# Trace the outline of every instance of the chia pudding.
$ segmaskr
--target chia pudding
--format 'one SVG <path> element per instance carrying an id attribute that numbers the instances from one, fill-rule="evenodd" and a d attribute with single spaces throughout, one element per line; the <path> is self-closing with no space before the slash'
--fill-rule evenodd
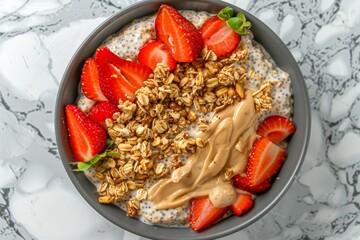
<path id="1" fill-rule="evenodd" d="M 275 63 L 261 45 L 254 41 L 252 33 L 248 30 L 248 36 L 241 36 L 241 41 L 238 48 L 242 51 L 246 50 L 247 54 L 246 58 L 241 61 L 235 63 L 237 68 L 241 68 L 246 69 L 246 80 L 242 85 L 244 93 L 242 102 L 235 102 L 221 110 L 204 113 L 194 110 L 197 114 L 197 117 L 209 122 L 210 131 L 215 133 L 221 124 L 218 119 L 224 119 L 225 116 L 234 114 L 238 111 L 247 111 L 248 107 L 243 110 L 238 110 L 241 104 L 254 105 L 256 114 L 247 123 L 248 128 L 255 129 L 264 118 L 269 115 L 281 115 L 291 119 L 292 111 L 292 102 L 291 83 L 288 74 L 277 67 Z M 178 198 L 175 200 L 182 204 L 165 203 L 160 199 L 156 199 L 155 191 L 166 191 L 160 185 L 158 189 L 149 190 L 160 180 L 171 182 L 175 178 L 167 173 L 163 177 L 147 181 L 141 188 L 150 192 L 150 199 L 141 199 L 136 217 L 145 223 L 171 227 L 189 227 L 189 202 Z M 138 53 L 140 49 L 147 41 L 156 37 L 154 26 L 156 15 L 152 15 L 138 19 L 134 21 L 117 33 L 106 39 L 102 45 L 107 47 L 114 53 L 120 57 L 135 61 Z M 183 16 L 193 23 L 195 27 L 199 29 L 207 19 L 214 15 L 204 12 L 187 11 L 180 11 Z M 253 102 L 253 96 L 256 98 L 256 92 L 260 92 L 267 90 L 271 97 L 271 107 L 266 108 L 259 110 Z M 80 88 L 77 104 L 82 111 L 86 113 L 96 102 L 85 97 Z M 199 133 L 195 124 L 190 124 L 185 129 L 189 136 L 195 138 L 201 138 L 207 140 L 216 138 L 210 134 Z M 126 211 L 125 202 L 130 199 L 136 198 L 139 193 L 138 188 L 133 190 L 130 188 L 123 197 L 123 201 L 113 203 Z M 102 187 L 103 183 L 96 176 L 96 165 L 85 172 L 86 176 L 98 189 Z M 254 133 L 247 133 L 247 129 L 240 130 L 240 125 L 235 122 L 234 129 L 239 129 L 239 136 L 248 136 L 246 143 L 248 145 L 254 142 Z M 192 153 L 180 154 L 179 158 L 180 165 L 183 166 L 189 161 L 191 155 L 204 153 Z M 161 161 L 166 167 L 170 168 L 171 157 L 165 156 Z M 244 173 L 247 160 L 244 160 L 243 165 L 237 169 L 237 173 Z M 236 140 L 237 142 L 232 143 L 234 147 L 238 147 L 240 141 Z M 205 154 L 209 153 L 213 150 L 204 148 Z M 204 180 L 204 184 L 214 184 L 209 180 Z M 220 136 L 226 130 L 226 125 L 223 131 L 218 131 Z M 196 197 L 190 190 L 189 197 Z M 198 192 L 205 191 L 203 188 L 198 188 Z M 214 193 L 210 190 L 205 193 Z M 226 174 L 224 169 L 220 172 Z M 172 206 L 170 209 L 165 206 Z M 251 97 L 250 92 L 254 93 Z M 227 167 L 231 166 L 230 162 Z"/>

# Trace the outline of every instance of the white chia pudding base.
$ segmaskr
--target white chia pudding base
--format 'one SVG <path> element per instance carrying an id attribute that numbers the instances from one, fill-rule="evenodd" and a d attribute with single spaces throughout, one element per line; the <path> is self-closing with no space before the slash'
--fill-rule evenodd
<path id="1" fill-rule="evenodd" d="M 263 112 L 259 117 L 259 122 L 268 115 L 281 115 L 285 117 L 291 118 L 292 112 L 292 99 L 291 84 L 288 73 L 285 72 L 278 68 L 270 56 L 261 45 L 254 41 L 252 33 L 246 36 L 242 36 L 240 45 L 248 51 L 248 56 L 246 60 L 240 64 L 248 69 L 248 81 L 244 88 L 250 90 L 257 90 L 261 85 L 263 80 L 274 80 L 275 84 L 272 90 L 272 99 L 273 97 L 272 109 Z M 107 46 L 109 49 L 120 57 L 127 59 L 135 60 L 141 46 L 149 40 L 156 38 L 154 23 L 156 15 L 152 15 L 135 20 L 117 33 L 107 38 L 101 46 Z M 140 221 L 149 224 L 153 224 L 170 227 L 189 227 L 189 213 L 188 204 L 173 209 L 159 210 L 154 209 L 151 202 L 147 200 L 142 200 L 138 212 L 138 217 Z M 187 10 L 181 12 L 183 16 L 193 23 L 195 27 L 200 28 L 206 20 L 213 15 L 205 12 L 198 12 Z M 95 102 L 85 97 L 83 93 L 80 91 L 77 104 L 83 112 L 87 113 Z M 95 178 L 94 168 L 90 168 L 85 174 L 95 187 L 99 187 L 99 183 Z M 130 191 L 124 201 L 134 196 L 136 191 Z M 143 188 L 147 190 L 155 182 L 150 182 Z M 124 210 L 125 210 L 125 204 L 115 204 Z M 187 157 L 183 155 L 182 162 L 186 162 Z M 191 136 L 193 129 L 190 126 L 189 132 Z M 255 73 L 250 75 L 251 69 Z M 169 162 L 165 158 L 164 163 Z M 209 117 L 209 114 L 203 117 Z M 231 214 L 225 214 L 226 217 Z"/>

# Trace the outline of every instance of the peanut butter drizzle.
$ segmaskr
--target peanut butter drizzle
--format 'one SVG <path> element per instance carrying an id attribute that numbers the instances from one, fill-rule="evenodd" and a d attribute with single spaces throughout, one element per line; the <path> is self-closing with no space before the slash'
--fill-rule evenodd
<path id="1" fill-rule="evenodd" d="M 256 138 L 256 130 L 257 124 L 253 98 L 250 92 L 247 92 L 245 99 L 240 102 L 228 107 L 214 115 L 210 122 L 210 129 L 207 133 L 201 132 L 196 132 L 197 137 L 202 137 L 206 143 L 205 147 L 197 150 L 194 154 L 189 157 L 185 165 L 173 171 L 170 178 L 166 178 L 162 179 L 152 186 L 149 192 L 149 199 L 153 202 L 155 209 L 164 209 L 177 207 L 187 202 L 194 197 L 209 196 L 211 201 L 215 206 L 220 207 L 228 206 L 234 201 L 236 193 L 229 180 L 226 179 L 224 174 L 227 169 L 232 169 L 234 175 L 245 172 L 250 150 Z"/>

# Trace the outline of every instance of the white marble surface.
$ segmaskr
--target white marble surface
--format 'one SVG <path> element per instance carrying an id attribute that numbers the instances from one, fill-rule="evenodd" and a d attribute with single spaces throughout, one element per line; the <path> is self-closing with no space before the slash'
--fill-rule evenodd
<path id="1" fill-rule="evenodd" d="M 77 192 L 70 182 L 60 162 L 55 141 L 53 119 L 55 95 L 64 70 L 73 53 L 88 34 L 111 14 L 128 5 L 133 4 L 138 0 L 0 0 L 0 239 L 8 240 L 27 239 L 59 239 L 64 240 L 91 239 L 120 239 L 133 240 L 142 238 L 124 231 L 110 223 L 93 210 Z M 312 110 L 312 130 L 309 150 L 304 164 L 294 184 L 282 200 L 264 217 L 249 227 L 224 239 L 288 240 L 303 239 L 352 239 L 360 239 L 360 73 L 360 0 L 261 0 L 257 1 L 227 0 L 246 9 L 268 24 L 284 41 L 301 67 L 309 92 Z"/>

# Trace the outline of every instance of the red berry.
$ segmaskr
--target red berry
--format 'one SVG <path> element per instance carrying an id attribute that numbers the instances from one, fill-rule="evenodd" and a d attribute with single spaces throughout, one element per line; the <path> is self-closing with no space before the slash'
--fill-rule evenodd
<path id="1" fill-rule="evenodd" d="M 176 66 L 176 62 L 172 56 L 169 50 L 164 43 L 160 40 L 150 40 L 143 45 L 139 52 L 138 56 L 138 60 L 141 64 L 145 65 L 154 70 L 159 62 L 166 66 L 172 71 L 175 67 Z"/>
<path id="2" fill-rule="evenodd" d="M 210 201 L 208 197 L 203 197 L 199 198 L 196 198 L 191 200 L 190 212 L 190 218 L 189 220 L 191 228 L 196 231 L 199 231 L 210 226 L 210 225 L 214 223 L 222 217 L 228 209 L 228 207 L 222 208 L 218 208 L 213 205 Z"/>
<path id="3" fill-rule="evenodd" d="M 107 48 L 103 47 L 98 49 L 96 53 L 96 61 L 99 71 L 100 81 L 100 86 L 101 90 L 106 97 L 110 101 L 114 104 L 118 104 L 120 100 L 124 101 L 128 100 L 133 101 L 135 98 L 135 93 L 138 88 L 140 88 L 139 84 L 135 81 L 131 83 L 124 75 L 126 72 L 120 69 L 121 65 L 119 62 L 127 60 L 121 59 L 114 54 Z"/>
<path id="4" fill-rule="evenodd" d="M 102 127 L 106 129 L 106 126 L 105 121 L 107 118 L 112 119 L 113 114 L 120 111 L 116 105 L 108 101 L 104 102 L 99 102 L 94 106 L 91 108 L 89 113 L 88 116 L 89 119 L 101 125 Z"/>
<path id="5" fill-rule="evenodd" d="M 252 208 L 253 204 L 253 200 L 251 195 L 248 194 L 238 193 L 236 199 L 233 204 L 229 207 L 231 211 L 232 211 L 234 215 L 239 216 L 248 211 Z"/>
<path id="6" fill-rule="evenodd" d="M 204 44 L 207 46 L 208 50 L 212 50 L 217 56 L 225 56 L 230 53 L 234 51 L 238 46 L 241 39 L 241 36 L 228 26 L 225 20 L 220 19 L 218 16 L 213 16 L 204 23 L 204 25 L 200 28 L 200 32 L 204 41 Z"/>
<path id="7" fill-rule="evenodd" d="M 105 150 L 107 137 L 105 130 L 101 126 L 87 118 L 85 114 L 75 105 L 67 105 L 65 108 L 66 123 L 68 130 L 69 135 L 70 143 L 76 161 L 82 162 L 90 160 L 94 156 L 100 153 Z"/>
<path id="8" fill-rule="evenodd" d="M 199 56 L 204 46 L 204 43 L 200 33 L 192 23 L 184 17 L 174 8 L 168 5 L 164 4 L 160 6 L 155 22 L 155 27 L 157 38 L 164 42 L 169 49 L 173 56 L 176 61 L 181 62 L 191 62 L 195 60 L 197 56 Z"/>
<path id="9" fill-rule="evenodd" d="M 263 137 L 259 137 L 259 138 L 255 143 L 252 148 L 250 153 L 247 167 L 246 174 L 249 180 L 249 185 L 254 186 L 258 185 L 266 180 L 270 179 L 273 176 L 279 171 L 285 159 L 286 155 L 285 150 Z"/>
<path id="10" fill-rule="evenodd" d="M 291 120 L 282 116 L 274 115 L 275 116 L 270 116 L 264 119 L 257 129 L 257 134 L 266 138 L 275 143 L 279 143 L 284 140 L 290 135 L 292 135 L 295 131 L 296 130 L 295 126 Z"/>
<path id="11" fill-rule="evenodd" d="M 100 88 L 99 77 L 98 68 L 97 70 L 97 65 L 94 59 L 90 58 L 88 58 L 85 62 L 82 72 L 81 77 L 81 81 L 82 89 L 86 97 L 95 101 L 107 101 L 107 99 L 103 94 Z"/>
<path id="12" fill-rule="evenodd" d="M 243 190 L 253 194 L 258 194 L 266 190 L 271 187 L 271 184 L 269 180 L 267 179 L 259 184 L 257 185 L 252 186 L 250 183 L 249 178 L 246 176 L 237 175 L 232 178 L 233 184 L 236 187 Z"/>

